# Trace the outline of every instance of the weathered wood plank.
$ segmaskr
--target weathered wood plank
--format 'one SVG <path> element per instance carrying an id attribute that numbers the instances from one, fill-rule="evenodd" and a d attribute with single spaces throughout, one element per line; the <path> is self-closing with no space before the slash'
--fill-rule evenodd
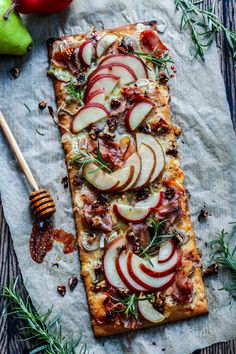
<path id="1" fill-rule="evenodd" d="M 0 284 L 4 285 L 8 284 L 9 280 L 18 276 L 19 278 L 19 286 L 22 286 L 22 279 L 16 256 L 13 247 L 12 240 L 10 236 L 9 230 L 5 221 L 2 209 L 1 200 L 0 202 Z M 226 88 L 227 98 L 229 103 L 233 124 L 236 132 L 236 78 L 234 65 L 232 57 L 229 53 L 228 47 L 222 35 L 218 35 L 217 42 L 219 49 L 220 65 Z M 20 342 L 17 329 L 20 324 L 10 317 L 8 318 L 3 318 L 0 322 L 0 350 L 1 354 L 25 354 L 30 352 L 27 348 L 27 343 Z M 235 0 L 217 0 L 216 4 L 219 17 L 224 21 L 224 24 L 236 31 L 236 5 Z M 204 349 L 195 351 L 194 354 L 236 354 L 236 339 L 223 343 L 218 343 Z M 0 313 L 6 301 L 0 299 Z M 205 6 L 209 6 L 211 4 L 211 0 L 205 0 Z"/>

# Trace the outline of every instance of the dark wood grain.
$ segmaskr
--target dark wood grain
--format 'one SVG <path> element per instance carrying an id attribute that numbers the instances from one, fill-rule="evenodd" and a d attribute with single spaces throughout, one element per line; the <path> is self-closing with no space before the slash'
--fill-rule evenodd
<path id="1" fill-rule="evenodd" d="M 5 221 L 1 203 L 0 200 L 0 284 L 5 285 L 9 283 L 9 280 L 18 276 L 19 280 L 19 287 L 22 283 L 22 278 L 8 227 Z M 219 35 L 217 39 L 217 43 L 219 50 L 219 54 L 221 69 L 225 84 L 234 130 L 236 131 L 236 78 L 234 64 L 227 45 L 222 35 Z M 21 342 L 19 339 L 18 328 L 21 325 L 11 317 L 7 318 L 3 318 L 0 322 L 0 354 L 24 354 L 29 353 L 29 343 Z M 234 30 L 236 25 L 236 4 L 235 0 L 217 0 L 216 2 L 218 14 L 224 23 L 229 27 Z M 194 354 L 236 354 L 236 339 L 223 343 L 218 343 L 204 349 L 195 351 Z M 0 313 L 5 303 L 5 302 L 2 298 L 0 301 Z M 209 6 L 211 2 L 210 0 L 205 0 L 205 6 Z"/>

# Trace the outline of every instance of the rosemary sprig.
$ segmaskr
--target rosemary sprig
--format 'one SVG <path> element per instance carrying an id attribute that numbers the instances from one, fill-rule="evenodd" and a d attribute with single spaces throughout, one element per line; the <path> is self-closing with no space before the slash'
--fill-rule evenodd
<path id="1" fill-rule="evenodd" d="M 79 90 L 76 90 L 74 85 L 73 84 L 72 80 L 70 80 L 68 89 L 67 90 L 67 94 L 71 95 L 73 97 L 77 100 L 78 100 L 80 106 L 82 106 L 84 104 L 83 99 L 84 89 L 83 85 L 80 85 L 78 89 Z"/>
<path id="2" fill-rule="evenodd" d="M 155 68 L 156 80 L 158 80 L 159 74 L 159 69 L 161 69 L 166 73 L 169 78 L 170 75 L 168 65 L 169 64 L 174 62 L 170 56 L 166 53 L 163 54 L 162 57 L 156 56 L 156 52 L 155 50 L 152 52 L 136 52 L 136 50 L 133 54 L 137 55 L 140 59 L 142 58 L 150 62 L 154 65 Z M 147 65 L 147 69 L 150 70 L 150 69 Z"/>
<path id="3" fill-rule="evenodd" d="M 154 298 L 154 295 L 152 294 L 148 296 L 140 297 L 135 294 L 133 294 L 131 295 L 125 299 L 117 299 L 113 297 L 110 297 L 114 300 L 121 303 L 125 306 L 125 308 L 120 310 L 115 310 L 115 312 L 124 312 L 125 314 L 126 319 L 128 320 L 130 316 L 132 316 L 136 319 L 138 319 L 137 304 L 138 301 L 151 300 L 155 299 Z"/>
<path id="4" fill-rule="evenodd" d="M 72 157 L 71 161 L 72 165 L 73 163 L 77 163 L 81 165 L 82 168 L 85 164 L 93 162 L 99 167 L 89 172 L 91 173 L 95 172 L 99 169 L 103 169 L 109 171 L 107 172 L 112 172 L 110 168 L 108 166 L 106 162 L 102 157 L 100 149 L 100 146 L 99 141 L 96 150 L 96 154 L 89 152 L 88 149 L 84 150 L 81 149 L 80 144 L 78 147 L 78 153 Z"/>
<path id="5" fill-rule="evenodd" d="M 0 293 L 1 297 L 7 298 L 8 304 L 3 311 L 2 316 L 9 315 L 14 315 L 16 319 L 18 319 L 24 322 L 25 326 L 20 329 L 20 333 L 24 340 L 34 340 L 34 345 L 36 342 L 36 346 L 29 354 L 41 353 L 50 354 L 75 354 L 75 349 L 79 344 L 81 340 L 81 337 L 75 340 L 72 338 L 66 340 L 62 333 L 62 330 L 60 322 L 60 314 L 52 318 L 52 308 L 47 310 L 46 313 L 42 314 L 35 310 L 31 304 L 29 297 L 24 301 L 23 290 L 24 289 L 16 290 L 18 279 L 16 279 L 15 282 L 10 284 L 9 287 L 5 286 Z M 88 352 L 86 345 L 82 345 L 80 351 L 81 354 L 87 354 Z"/>
<path id="6" fill-rule="evenodd" d="M 150 264 L 152 266 L 154 265 L 153 264 L 151 260 L 151 257 L 155 255 L 158 251 L 154 249 L 158 246 L 160 246 L 168 241 L 168 240 L 176 235 L 176 233 L 166 234 L 159 234 L 159 230 L 161 225 L 167 221 L 167 220 L 156 221 L 152 218 L 148 218 L 147 221 L 151 223 L 153 234 L 150 242 L 147 247 L 143 248 L 141 248 L 139 255 L 140 256 L 144 256 Z"/>
<path id="7" fill-rule="evenodd" d="M 204 0 L 197 1 L 191 0 L 175 0 L 176 11 L 177 10 L 181 9 L 182 15 L 180 25 L 181 32 L 187 28 L 191 31 L 191 36 L 192 42 L 195 52 L 193 55 L 193 59 L 199 57 L 204 61 L 204 56 L 207 49 L 209 48 L 218 32 L 223 32 L 230 48 L 232 52 L 233 58 L 236 59 L 236 32 L 232 31 L 226 27 L 224 25 L 217 16 L 215 12 L 215 0 L 211 7 L 207 9 L 200 8 L 198 5 L 204 2 Z M 190 51 L 192 47 L 191 45 Z"/>
<path id="8" fill-rule="evenodd" d="M 233 238 L 236 234 L 236 222 L 233 222 L 233 227 L 231 233 L 225 232 L 224 229 L 219 233 L 217 233 L 218 238 L 208 243 L 210 244 L 212 250 L 211 257 L 217 264 L 223 268 L 230 270 L 231 274 L 231 283 L 223 288 L 223 289 L 227 290 L 231 292 L 236 290 L 236 245 L 232 248 L 230 244 Z M 232 296 L 236 298 L 236 295 L 232 294 Z"/>

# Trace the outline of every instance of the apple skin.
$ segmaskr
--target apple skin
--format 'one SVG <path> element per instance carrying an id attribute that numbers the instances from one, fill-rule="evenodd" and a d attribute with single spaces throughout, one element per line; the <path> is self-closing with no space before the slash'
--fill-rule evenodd
<path id="1" fill-rule="evenodd" d="M 90 102 L 93 98 L 99 94 L 104 93 L 105 91 L 105 89 L 103 88 L 98 88 L 98 89 L 94 91 L 87 97 L 86 104 Z"/>
<path id="2" fill-rule="evenodd" d="M 111 64 L 103 65 L 98 67 L 90 74 L 89 75 L 87 79 L 88 81 L 92 79 L 92 78 L 100 73 L 98 72 L 104 69 L 111 69 L 111 74 L 112 72 L 112 67 L 117 66 L 123 67 L 125 69 L 133 76 L 135 82 L 137 79 L 137 77 L 133 71 L 130 67 L 124 64 L 118 63 L 109 63 Z"/>
<path id="3" fill-rule="evenodd" d="M 156 287 L 152 287 L 146 284 L 136 276 L 137 275 L 133 272 L 132 265 L 132 259 L 133 253 L 131 252 L 128 253 L 127 261 L 127 265 L 130 276 L 140 285 L 146 288 L 150 291 L 154 291 L 159 290 L 161 291 L 166 289 L 167 288 L 172 285 L 175 280 L 175 274 L 171 277 L 169 281 L 168 281 L 164 284 L 161 286 L 157 288 Z"/>
<path id="4" fill-rule="evenodd" d="M 115 284 L 111 284 L 111 283 L 108 278 L 106 272 L 105 258 L 107 253 L 109 249 L 115 245 L 116 243 L 121 242 L 121 244 L 123 244 L 122 240 L 124 240 L 124 245 L 125 243 L 125 239 L 122 235 L 115 238 L 110 242 L 108 244 L 104 252 L 102 259 L 103 268 L 104 272 L 104 276 L 107 283 L 112 286 L 117 287 L 113 285 Z M 117 272 L 119 276 L 120 276 L 118 272 Z M 117 254 L 118 256 L 118 253 Z"/>
<path id="5" fill-rule="evenodd" d="M 149 291 L 143 287 L 141 291 L 138 287 L 136 288 L 132 285 L 131 284 L 128 280 L 123 273 L 119 262 L 119 258 L 121 257 L 122 252 L 117 256 L 116 261 L 116 268 L 119 275 L 122 280 L 129 290 L 133 291 L 131 292 L 136 292 L 140 293 L 140 291 L 145 292 Z"/>
<path id="6" fill-rule="evenodd" d="M 101 79 L 110 78 L 118 81 L 119 80 L 119 76 L 112 74 L 101 74 L 93 77 L 91 81 L 89 81 L 85 90 L 84 94 L 84 98 L 85 102 L 87 101 L 87 97 L 90 95 L 90 91 L 95 83 L 99 80 Z"/>
<path id="7" fill-rule="evenodd" d="M 79 50 L 79 59 L 81 63 L 84 67 L 88 67 L 91 65 L 87 63 L 86 63 L 83 57 L 83 51 L 86 46 L 91 43 L 92 43 L 92 40 L 88 40 L 84 42 L 83 42 L 80 47 Z"/>
<path id="8" fill-rule="evenodd" d="M 164 263 L 168 261 L 173 255 L 175 251 L 176 247 L 172 238 L 169 242 L 171 242 L 172 246 L 172 250 L 170 254 L 167 258 L 162 260 L 158 259 L 158 263 Z"/>
<path id="9" fill-rule="evenodd" d="M 113 209 L 117 216 L 119 216 L 123 221 L 127 222 L 131 222 L 133 224 L 137 224 L 143 221 L 150 215 L 151 211 L 150 209 L 147 214 L 143 218 L 136 220 L 130 220 L 126 218 L 122 215 L 120 214 L 118 205 L 116 204 L 114 204 L 113 207 Z"/>
<path id="10" fill-rule="evenodd" d="M 75 116 L 71 122 L 70 127 L 70 129 L 72 133 L 77 133 L 74 131 L 73 124 L 74 120 L 77 118 L 78 114 L 84 110 L 91 107 L 97 108 L 96 107 L 101 109 L 105 112 L 108 117 L 110 113 L 109 112 L 104 106 L 98 103 L 89 103 L 85 105 L 84 105 Z"/>
<path id="11" fill-rule="evenodd" d="M 177 251 L 177 262 L 170 268 L 164 271 L 155 271 L 148 267 L 143 263 L 140 264 L 140 269 L 146 274 L 152 277 L 157 278 L 166 276 L 170 274 L 176 270 L 181 264 L 182 260 L 182 252 L 181 248 L 178 248 Z M 163 262 L 166 263 L 167 261 Z"/>
<path id="12" fill-rule="evenodd" d="M 72 2 L 73 0 L 43 0 L 14 0 L 15 5 L 16 3 L 16 8 L 17 12 L 24 14 L 37 13 L 41 14 L 45 14 L 56 13 L 62 11 L 68 7 Z"/>
<path id="13" fill-rule="evenodd" d="M 133 132 L 137 127 L 134 129 L 133 130 L 130 124 L 130 119 L 132 118 L 131 114 L 132 115 L 134 109 L 140 105 L 146 102 L 146 103 L 151 104 L 149 105 L 153 107 L 156 105 L 153 102 L 148 99 L 143 99 L 143 100 L 137 103 L 130 109 L 128 111 L 125 117 L 125 121 L 126 125 L 127 128 L 130 133 L 134 133 Z M 146 116 L 144 116 L 143 119 L 144 120 Z"/>
<path id="14" fill-rule="evenodd" d="M 111 62 L 113 62 L 120 63 L 122 62 L 119 62 L 119 59 L 122 60 L 125 58 L 123 57 L 130 58 L 131 58 L 132 61 L 134 58 L 138 61 L 139 61 L 142 67 L 144 74 L 145 77 L 140 77 L 135 73 L 138 78 L 148 78 L 148 74 L 147 69 L 143 61 L 138 58 L 135 56 L 131 54 L 111 54 L 107 56 L 102 60 L 100 61 L 99 66 L 107 64 L 111 64 L 109 62 L 111 58 L 112 61 L 114 57 L 115 60 Z M 131 65 L 130 64 L 132 70 L 133 69 Z M 128 65 L 127 63 L 124 65 Z M 134 72 L 136 71 L 134 70 L 133 70 Z"/>

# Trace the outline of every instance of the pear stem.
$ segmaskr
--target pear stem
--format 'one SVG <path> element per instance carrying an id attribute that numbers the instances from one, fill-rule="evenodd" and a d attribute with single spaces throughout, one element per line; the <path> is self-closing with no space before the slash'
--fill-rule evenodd
<path id="1" fill-rule="evenodd" d="M 3 18 L 6 22 L 8 19 L 10 14 L 16 7 L 17 6 L 16 3 L 13 3 L 7 10 L 3 15 Z"/>

